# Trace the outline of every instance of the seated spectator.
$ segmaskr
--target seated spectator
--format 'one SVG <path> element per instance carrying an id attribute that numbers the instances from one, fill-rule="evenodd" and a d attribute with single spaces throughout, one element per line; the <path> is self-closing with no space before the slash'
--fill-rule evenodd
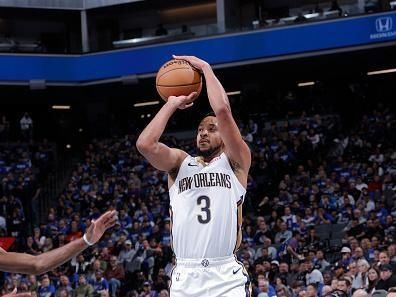
<path id="1" fill-rule="evenodd" d="M 109 292 L 111 297 L 116 297 L 117 290 L 119 290 L 123 281 L 125 276 L 124 269 L 122 265 L 123 264 L 118 264 L 117 257 L 115 256 L 111 256 L 110 259 L 109 264 L 104 274 L 105 278 L 108 280 L 110 289 Z"/>
<path id="2" fill-rule="evenodd" d="M 94 291 L 93 287 L 89 284 L 87 283 L 86 278 L 84 274 L 81 274 L 79 277 L 78 284 L 76 288 L 73 293 L 73 297 L 89 297 L 93 296 Z"/>
<path id="3" fill-rule="evenodd" d="M 157 296 L 157 292 L 151 288 L 151 283 L 147 281 L 143 283 L 143 288 L 139 296 L 144 297 L 148 296 L 149 297 L 155 297 Z"/>
<path id="4" fill-rule="evenodd" d="M 60 283 L 56 291 L 55 296 L 57 297 L 61 297 L 62 295 L 62 291 L 66 291 L 66 295 L 68 296 L 72 296 L 73 292 L 73 290 L 70 284 L 69 278 L 65 275 L 61 275 L 60 278 Z"/>
<path id="5" fill-rule="evenodd" d="M 100 297 L 102 292 L 107 291 L 108 293 L 109 287 L 108 281 L 103 277 L 103 271 L 101 270 L 99 270 L 95 272 L 95 278 L 91 280 L 90 279 L 90 284 L 91 284 L 94 290 L 94 292 L 93 297 Z"/>
<path id="6" fill-rule="evenodd" d="M 396 287 L 396 276 L 392 271 L 392 266 L 389 264 L 381 264 L 379 267 L 380 275 L 380 279 L 377 284 L 376 287 L 377 290 L 383 290 L 387 291 L 388 289 L 392 287 Z"/>
<path id="7" fill-rule="evenodd" d="M 42 297 L 55 296 L 55 288 L 50 282 L 48 275 L 44 275 L 41 279 L 41 284 L 38 289 L 38 297 Z"/>
<path id="8" fill-rule="evenodd" d="M 276 233 L 275 238 L 275 243 L 282 243 L 290 239 L 293 235 L 291 231 L 287 229 L 287 226 L 285 222 L 282 222 L 280 225 L 280 231 Z"/>

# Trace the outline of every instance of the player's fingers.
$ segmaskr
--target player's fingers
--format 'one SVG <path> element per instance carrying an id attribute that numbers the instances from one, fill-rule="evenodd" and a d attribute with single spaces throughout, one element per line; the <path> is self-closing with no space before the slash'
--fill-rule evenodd
<path id="1" fill-rule="evenodd" d="M 179 60 L 187 60 L 187 61 L 191 60 L 191 56 L 189 56 L 181 55 L 183 56 L 173 55 L 173 58 Z"/>
<path id="2" fill-rule="evenodd" d="M 115 211 L 108 211 L 104 213 L 98 220 L 105 222 L 109 220 L 115 215 Z"/>
<path id="3" fill-rule="evenodd" d="M 187 100 L 190 101 L 196 97 L 197 96 L 197 92 L 193 92 L 191 93 L 187 96 Z"/>
<path id="4" fill-rule="evenodd" d="M 110 228 L 110 227 L 114 226 L 118 219 L 118 218 L 115 217 L 113 218 L 112 219 L 108 221 L 104 224 L 106 228 Z"/>
<path id="5" fill-rule="evenodd" d="M 193 104 L 193 102 L 189 102 L 191 103 L 187 103 L 179 107 L 179 109 L 183 110 L 188 108 L 192 106 Z"/>

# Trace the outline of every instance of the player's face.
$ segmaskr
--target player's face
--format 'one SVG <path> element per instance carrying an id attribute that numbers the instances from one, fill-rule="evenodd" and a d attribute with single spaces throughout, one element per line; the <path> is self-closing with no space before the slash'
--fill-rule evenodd
<path id="1" fill-rule="evenodd" d="M 197 146 L 199 154 L 205 157 L 209 157 L 213 155 L 213 156 L 220 151 L 223 144 L 219 133 L 218 128 L 216 117 L 212 116 L 208 116 L 203 119 L 200 124 L 198 128 L 197 135 Z"/>

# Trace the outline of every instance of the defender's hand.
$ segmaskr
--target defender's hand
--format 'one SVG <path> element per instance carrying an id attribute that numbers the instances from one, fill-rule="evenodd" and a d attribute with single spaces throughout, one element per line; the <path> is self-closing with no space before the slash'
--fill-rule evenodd
<path id="1" fill-rule="evenodd" d="M 86 236 L 88 241 L 93 244 L 99 241 L 99 240 L 102 236 L 106 230 L 114 226 L 118 218 L 117 213 L 114 209 L 113 211 L 108 211 L 102 215 L 96 220 L 93 220 L 86 232 Z"/>

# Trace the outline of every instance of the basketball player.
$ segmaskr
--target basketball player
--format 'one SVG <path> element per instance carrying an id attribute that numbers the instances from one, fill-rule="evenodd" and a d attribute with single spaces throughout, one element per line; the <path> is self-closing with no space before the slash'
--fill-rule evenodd
<path id="1" fill-rule="evenodd" d="M 113 226 L 117 220 L 116 211 L 112 210 L 105 213 L 96 220 L 93 220 L 83 237 L 73 241 L 61 247 L 36 256 L 23 253 L 8 252 L 1 248 L 0 249 L 0 271 L 29 274 L 41 274 L 53 269 L 69 260 L 80 253 L 88 247 L 93 245 L 101 238 L 105 231 Z M 16 287 L 12 292 L 2 297 L 25 297 L 30 296 L 30 293 L 22 293 L 16 294 Z"/>
<path id="2" fill-rule="evenodd" d="M 197 93 L 187 96 L 169 97 L 167 101 L 137 139 L 137 148 L 142 154 L 155 168 L 168 172 L 168 183 L 170 199 L 170 213 L 172 221 L 172 245 L 177 261 L 171 277 L 170 297 L 216 297 L 250 296 L 249 278 L 242 264 L 236 261 L 234 254 L 241 241 L 242 204 L 246 192 L 247 178 L 251 162 L 250 150 L 242 138 L 239 130 L 232 116 L 230 104 L 224 89 L 207 62 L 192 56 L 174 56 L 174 58 L 186 60 L 203 73 L 206 81 L 209 102 L 214 112 L 214 116 L 207 116 L 199 123 L 196 139 L 198 156 L 194 157 L 179 149 L 169 147 L 159 141 L 169 119 L 177 109 L 184 109 L 192 106 L 191 101 Z"/>

